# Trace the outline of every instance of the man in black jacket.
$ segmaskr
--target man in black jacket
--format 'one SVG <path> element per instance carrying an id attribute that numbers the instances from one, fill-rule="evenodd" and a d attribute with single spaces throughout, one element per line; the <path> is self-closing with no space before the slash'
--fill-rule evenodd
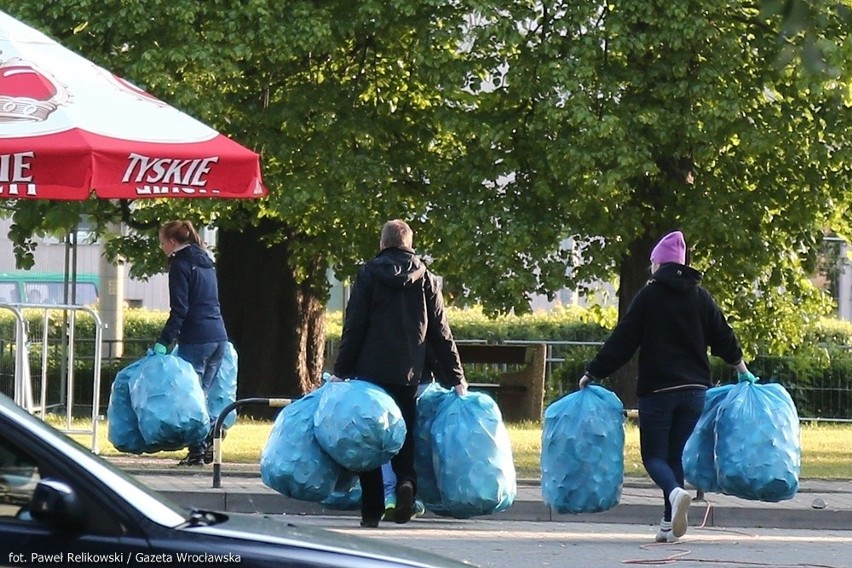
<path id="1" fill-rule="evenodd" d="M 381 233 L 379 254 L 360 268 L 353 285 L 347 306 L 341 342 L 334 370 L 333 380 L 348 378 L 365 380 L 381 386 L 396 402 L 400 409 L 407 431 L 403 447 L 391 461 L 397 480 L 395 522 L 404 524 L 412 517 L 416 487 L 413 440 L 416 417 L 416 393 L 424 366 L 427 344 L 431 346 L 438 362 L 448 381 L 461 396 L 468 391 L 457 349 L 447 320 L 439 282 L 413 250 L 413 234 L 409 226 L 400 219 L 385 223 Z M 362 491 L 361 526 L 376 528 L 385 510 L 381 468 L 359 474 Z"/>

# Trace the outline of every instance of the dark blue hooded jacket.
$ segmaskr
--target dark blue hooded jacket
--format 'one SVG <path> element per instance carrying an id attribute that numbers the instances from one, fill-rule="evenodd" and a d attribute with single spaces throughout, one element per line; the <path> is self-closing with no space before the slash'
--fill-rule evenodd
<path id="1" fill-rule="evenodd" d="M 181 344 L 199 344 L 228 341 L 228 339 L 221 313 L 218 297 L 217 277 L 212 259 L 200 246 L 194 244 L 173 252 L 169 259 L 169 278 L 170 314 L 157 342 L 167 346 L 176 341 Z"/>

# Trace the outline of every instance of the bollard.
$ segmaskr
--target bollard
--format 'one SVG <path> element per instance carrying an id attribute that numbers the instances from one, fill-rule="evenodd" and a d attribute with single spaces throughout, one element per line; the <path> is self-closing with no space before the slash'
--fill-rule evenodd
<path id="1" fill-rule="evenodd" d="M 222 440 L 222 427 L 225 419 L 230 412 L 241 406 L 254 405 L 264 405 L 273 408 L 278 408 L 287 406 L 294 401 L 288 398 L 248 398 L 235 401 L 227 406 L 220 414 L 215 421 L 213 431 L 213 488 L 221 488 Z"/>

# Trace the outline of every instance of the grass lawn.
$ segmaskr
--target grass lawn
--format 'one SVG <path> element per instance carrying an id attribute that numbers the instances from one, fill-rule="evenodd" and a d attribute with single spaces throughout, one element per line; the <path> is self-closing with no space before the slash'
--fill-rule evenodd
<path id="1" fill-rule="evenodd" d="M 852 479 L 852 424 L 804 423 L 801 429 L 802 461 L 801 478 L 840 479 Z M 229 432 L 227 439 L 223 443 L 223 461 L 231 463 L 259 463 L 260 454 L 266 442 L 273 423 L 241 418 Z M 520 423 L 508 425 L 517 473 L 520 478 L 538 478 L 540 474 L 541 423 Z M 631 476 L 646 476 L 639 453 L 639 442 L 638 429 L 631 420 L 626 426 L 625 449 L 625 474 Z M 102 455 L 121 455 L 107 439 L 108 426 L 105 422 L 99 425 L 99 445 Z M 173 460 L 183 457 L 186 451 L 151 453 L 151 457 Z M 91 446 L 91 437 L 87 435 L 72 435 L 76 440 L 87 447 Z M 74 422 L 73 428 L 88 428 L 86 421 Z M 55 426 L 62 427 L 58 420 L 48 419 Z"/>

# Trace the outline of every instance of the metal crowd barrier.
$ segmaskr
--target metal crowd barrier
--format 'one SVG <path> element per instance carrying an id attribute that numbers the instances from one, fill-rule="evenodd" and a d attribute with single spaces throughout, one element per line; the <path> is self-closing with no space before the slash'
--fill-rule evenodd
<path id="1" fill-rule="evenodd" d="M 31 413 L 38 413 L 43 421 L 46 417 L 47 401 L 47 383 L 49 340 L 49 324 L 51 320 L 51 310 L 61 311 L 69 318 L 67 329 L 67 353 L 62 363 L 66 373 L 66 390 L 65 395 L 66 407 L 64 428 L 57 428 L 62 432 L 68 434 L 91 434 L 91 452 L 98 454 L 99 450 L 97 437 L 100 399 L 101 359 L 103 324 L 97 312 L 86 306 L 63 304 L 52 305 L 36 304 L 16 304 L 0 303 L 0 309 L 6 309 L 12 312 L 16 322 L 15 359 L 13 398 L 14 402 Z M 91 428 L 87 429 L 72 428 L 74 397 L 74 372 L 77 313 L 81 311 L 91 314 L 95 326 L 93 374 Z M 22 311 L 26 310 L 42 310 L 41 364 L 40 399 L 37 406 L 33 399 L 32 379 L 30 369 L 30 341 L 28 337 L 27 322 Z"/>

